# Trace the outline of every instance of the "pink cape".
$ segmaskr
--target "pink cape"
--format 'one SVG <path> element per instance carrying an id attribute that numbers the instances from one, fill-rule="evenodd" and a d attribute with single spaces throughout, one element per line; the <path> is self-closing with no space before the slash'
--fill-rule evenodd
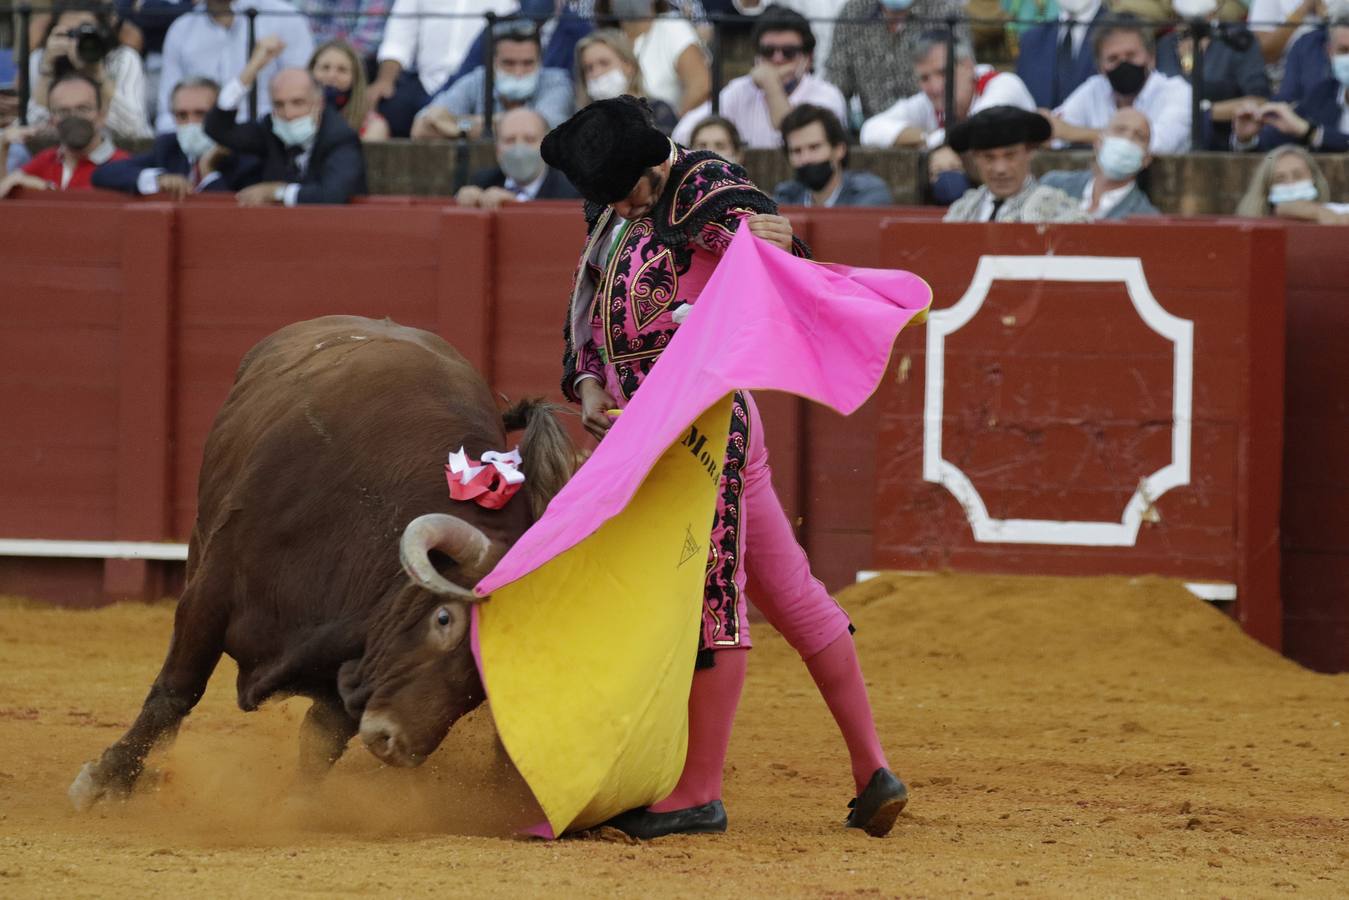
<path id="1" fill-rule="evenodd" d="M 474 590 L 483 597 L 521 578 L 587 538 L 626 507 L 658 459 L 704 411 L 735 390 L 777 390 L 793 393 L 850 414 L 863 404 L 883 378 L 893 343 L 900 330 L 931 303 L 931 290 L 923 280 L 907 272 L 813 263 L 771 246 L 741 228 L 690 313 L 634 397 L 593 454 L 534 524 Z"/>

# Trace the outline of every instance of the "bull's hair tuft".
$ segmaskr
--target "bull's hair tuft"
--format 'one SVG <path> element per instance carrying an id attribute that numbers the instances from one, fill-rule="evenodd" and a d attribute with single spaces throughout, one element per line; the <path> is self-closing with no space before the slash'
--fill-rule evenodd
<path id="1" fill-rule="evenodd" d="M 522 466 L 526 476 L 525 488 L 529 495 L 532 516 L 536 520 L 541 517 L 549 502 L 563 487 L 575 471 L 578 450 L 556 416 L 569 410 L 539 398 L 529 398 L 514 403 L 502 412 L 502 421 L 507 432 L 523 429 L 525 433 L 521 442 Z"/>

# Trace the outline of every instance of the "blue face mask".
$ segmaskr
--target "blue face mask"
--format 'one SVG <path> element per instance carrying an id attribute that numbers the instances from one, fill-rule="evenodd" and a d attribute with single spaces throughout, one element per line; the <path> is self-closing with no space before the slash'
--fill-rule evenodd
<path id="1" fill-rule="evenodd" d="M 1271 205 L 1299 201 L 1316 201 L 1318 197 L 1317 189 L 1313 181 L 1308 180 L 1278 184 L 1271 186 L 1268 198 Z"/>
<path id="2" fill-rule="evenodd" d="M 294 147 L 304 145 L 313 139 L 317 130 L 317 124 L 313 116 L 306 115 L 290 121 L 282 120 L 274 114 L 272 118 L 272 130 L 281 141 L 289 147 Z"/>
<path id="3" fill-rule="evenodd" d="M 502 99 L 514 102 L 520 102 L 533 96 L 537 88 L 539 73 L 537 69 L 527 75 L 513 75 L 504 73 L 499 70 L 495 71 L 495 91 Z"/>
<path id="4" fill-rule="evenodd" d="M 886 10 L 899 12 L 908 10 L 913 4 L 914 0 L 880 0 L 881 4 Z"/>
<path id="5" fill-rule="evenodd" d="M 1142 167 L 1145 154 L 1143 149 L 1132 141 L 1121 137 L 1111 135 L 1103 138 L 1101 146 L 1097 154 L 1097 162 L 1103 174 L 1108 178 L 1115 181 L 1122 181 L 1133 177 Z"/>
<path id="6" fill-rule="evenodd" d="M 1349 87 L 1349 53 L 1345 54 L 1339 54 L 1332 57 L 1331 64 L 1333 74 L 1337 81 L 1343 86 Z"/>
<path id="7" fill-rule="evenodd" d="M 944 206 L 949 206 L 961 197 L 971 186 L 965 172 L 952 170 L 941 173 L 932 183 L 931 189 L 934 201 L 938 204 Z"/>

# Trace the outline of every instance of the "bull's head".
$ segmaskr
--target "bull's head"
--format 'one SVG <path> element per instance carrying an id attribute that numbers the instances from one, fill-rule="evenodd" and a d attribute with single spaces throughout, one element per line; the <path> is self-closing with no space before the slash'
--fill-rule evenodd
<path id="1" fill-rule="evenodd" d="M 446 578 L 431 562 L 433 550 L 455 561 L 455 577 L 471 585 L 489 573 L 504 551 L 477 528 L 456 516 L 429 513 L 414 520 L 405 528 L 400 545 L 401 562 L 410 580 L 395 599 L 387 615 L 371 628 L 363 658 L 345 663 L 339 674 L 339 689 L 348 712 L 360 721 L 360 736 L 372 753 L 389 765 L 416 766 L 438 747 L 455 721 L 484 701 L 484 692 L 467 639 L 470 617 L 469 605 L 479 599 L 470 590 Z"/>

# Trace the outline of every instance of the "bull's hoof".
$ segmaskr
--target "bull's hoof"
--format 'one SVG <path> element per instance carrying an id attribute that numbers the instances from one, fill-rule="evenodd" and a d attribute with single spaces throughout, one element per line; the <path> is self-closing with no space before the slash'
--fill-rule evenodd
<path id="1" fill-rule="evenodd" d="M 94 806 L 107 792 L 107 787 L 98 781 L 95 775 L 95 765 L 92 761 L 84 765 L 70 786 L 67 792 L 68 797 L 77 812 L 85 812 Z"/>

